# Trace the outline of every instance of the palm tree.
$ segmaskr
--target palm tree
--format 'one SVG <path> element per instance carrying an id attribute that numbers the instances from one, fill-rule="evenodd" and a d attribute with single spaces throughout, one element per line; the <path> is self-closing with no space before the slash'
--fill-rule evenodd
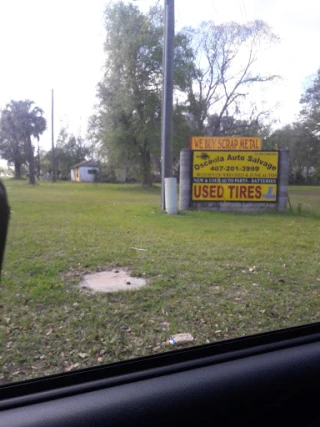
<path id="1" fill-rule="evenodd" d="M 4 158 L 11 157 L 6 159 L 15 163 L 15 170 L 23 164 L 23 157 L 22 152 L 24 152 L 29 165 L 29 180 L 30 184 L 35 184 L 34 155 L 34 148 L 32 144 L 32 137 L 39 140 L 40 135 L 46 130 L 46 121 L 43 115 L 43 110 L 33 104 L 35 102 L 28 100 L 22 101 L 11 101 L 2 112 L 0 122 L 1 144 L 5 141 L 7 149 L 7 153 L 2 150 L 2 154 Z"/>

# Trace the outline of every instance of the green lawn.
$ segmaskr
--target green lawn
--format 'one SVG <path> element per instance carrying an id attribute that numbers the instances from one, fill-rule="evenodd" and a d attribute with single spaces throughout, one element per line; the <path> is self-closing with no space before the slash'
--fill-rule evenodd
<path id="1" fill-rule="evenodd" d="M 12 211 L 3 276 L 0 286 L 1 315 L 0 320 L 0 382 L 13 381 L 174 349 L 166 344 L 170 334 L 188 332 L 195 337 L 195 345 L 320 320 L 320 260 L 320 223 L 316 214 L 304 215 L 306 205 L 310 204 L 309 212 L 320 213 L 320 187 L 291 187 L 290 198 L 295 214 L 227 214 L 193 211 L 170 217 L 160 210 L 160 188 L 144 189 L 131 185 L 57 183 L 43 183 L 31 188 L 27 183 L 8 180 L 6 184 Z M 88 294 L 77 286 L 83 273 L 116 266 L 129 266 L 135 275 L 148 277 L 151 283 L 140 291 L 112 294 Z M 131 247 L 142 248 L 147 251 L 136 251 Z"/>
<path id="2" fill-rule="evenodd" d="M 290 186 L 289 197 L 293 210 L 300 212 L 307 215 L 315 215 L 320 217 L 320 187 L 312 186 Z"/>

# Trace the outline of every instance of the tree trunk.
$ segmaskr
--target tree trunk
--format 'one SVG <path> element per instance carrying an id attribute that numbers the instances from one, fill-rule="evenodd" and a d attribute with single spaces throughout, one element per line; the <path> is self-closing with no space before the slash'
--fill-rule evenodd
<path id="1" fill-rule="evenodd" d="M 152 184 L 151 160 L 151 156 L 149 151 L 147 149 L 143 148 L 140 152 L 141 158 L 141 167 L 142 181 L 142 185 L 147 186 L 151 186 Z"/>
<path id="2" fill-rule="evenodd" d="M 197 121 L 197 130 L 199 135 L 204 135 L 204 120 L 200 117 L 198 117 L 196 123 Z"/>
<path id="3" fill-rule="evenodd" d="M 40 179 L 41 166 L 40 163 L 40 152 L 39 143 L 38 145 L 37 160 L 37 177 L 39 181 Z"/>
<path id="4" fill-rule="evenodd" d="M 14 162 L 15 174 L 15 179 L 21 179 L 21 163 L 17 161 Z"/>
<path id="5" fill-rule="evenodd" d="M 143 180 L 142 185 L 145 186 L 151 187 L 153 182 L 152 177 L 152 175 L 150 174 L 143 176 Z"/>
<path id="6" fill-rule="evenodd" d="M 31 142 L 31 138 L 29 136 L 28 145 L 28 154 L 29 172 L 29 182 L 31 185 L 35 185 L 35 180 L 34 161 L 34 156 L 33 147 Z"/>

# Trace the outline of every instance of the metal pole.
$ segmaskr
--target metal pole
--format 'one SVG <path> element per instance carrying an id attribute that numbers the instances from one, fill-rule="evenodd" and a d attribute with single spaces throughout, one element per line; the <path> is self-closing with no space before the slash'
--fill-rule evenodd
<path id="1" fill-rule="evenodd" d="M 164 177 L 172 177 L 172 147 L 173 125 L 173 81 L 174 59 L 174 0 L 165 0 L 165 4 L 164 8 L 165 14 L 164 43 L 163 66 L 163 90 L 162 113 L 162 124 L 161 147 L 161 181 L 162 185 L 161 196 L 161 201 L 162 209 L 165 209 L 165 194 Z"/>
<path id="2" fill-rule="evenodd" d="M 167 31 L 168 36 L 167 41 L 166 72 L 167 76 L 166 77 L 167 82 L 166 111 L 166 160 L 165 177 L 172 177 L 172 168 L 173 158 L 172 160 L 173 152 L 172 148 L 173 142 L 173 90 L 174 68 L 174 0 L 167 0 L 168 10 L 167 9 L 168 14 L 167 23 L 168 30 Z"/>
<path id="3" fill-rule="evenodd" d="M 51 160 L 52 172 L 52 182 L 56 182 L 55 171 L 54 144 L 54 91 L 52 88 L 52 105 L 51 118 L 52 136 L 52 156 Z"/>
<path id="4" fill-rule="evenodd" d="M 163 66 L 162 99 L 162 121 L 161 126 L 162 124 L 161 131 L 161 207 L 164 211 L 165 207 L 165 187 L 164 183 L 165 173 L 165 155 L 166 149 L 165 151 L 166 141 L 166 131 L 165 133 L 166 125 L 166 91 L 167 93 L 166 86 L 165 70 L 166 58 L 166 51 L 167 29 L 167 11 L 166 0 L 165 0 L 164 13 L 164 31 L 163 54 L 163 61 L 162 59 Z"/>

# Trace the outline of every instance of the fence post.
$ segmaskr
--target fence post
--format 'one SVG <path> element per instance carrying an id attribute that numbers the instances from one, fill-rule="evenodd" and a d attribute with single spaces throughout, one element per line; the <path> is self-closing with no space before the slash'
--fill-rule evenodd
<path id="1" fill-rule="evenodd" d="M 179 204 L 179 209 L 183 211 L 189 209 L 191 204 L 191 153 L 192 153 L 190 149 L 184 149 L 180 151 L 180 176 L 179 183 L 180 181 Z"/>
<path id="2" fill-rule="evenodd" d="M 285 150 L 279 150 L 279 175 L 278 190 L 278 194 L 277 209 L 281 212 L 285 212 L 287 208 L 288 194 L 289 172 L 289 152 L 286 148 Z"/>

